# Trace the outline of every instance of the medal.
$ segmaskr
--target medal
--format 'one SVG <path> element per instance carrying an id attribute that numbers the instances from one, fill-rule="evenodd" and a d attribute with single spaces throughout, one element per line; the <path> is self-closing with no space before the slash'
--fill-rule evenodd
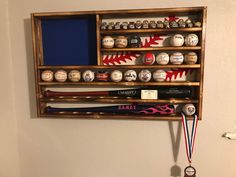
<path id="1" fill-rule="evenodd" d="M 186 152 L 189 163 L 189 166 L 186 167 L 184 171 L 184 177 L 196 177 L 196 170 L 195 168 L 191 166 L 193 150 L 194 149 L 194 145 L 196 134 L 197 126 L 198 122 L 198 118 L 196 114 L 194 114 L 193 119 L 193 123 L 192 125 L 191 136 L 188 128 L 188 124 L 187 119 L 184 113 L 180 113 L 182 114 L 182 120 L 184 133 L 186 149 Z"/>
<path id="2" fill-rule="evenodd" d="M 184 171 L 184 177 L 196 177 L 196 169 L 190 165 L 191 166 L 187 166 Z"/>

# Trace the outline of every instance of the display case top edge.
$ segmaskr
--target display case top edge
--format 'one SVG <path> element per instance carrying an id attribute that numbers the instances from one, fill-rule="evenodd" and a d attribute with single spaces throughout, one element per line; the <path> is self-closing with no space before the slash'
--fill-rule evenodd
<path id="1" fill-rule="evenodd" d="M 168 8 L 161 8 L 143 9 L 127 9 L 111 10 L 107 10 L 81 11 L 77 11 L 59 12 L 39 12 L 31 13 L 31 16 L 40 18 L 41 17 L 56 17 L 69 16 L 88 15 L 99 15 L 114 14 L 118 14 L 123 13 L 121 14 L 126 14 L 151 13 L 165 13 L 165 12 L 169 13 L 173 12 L 174 13 L 182 13 L 195 12 L 199 12 L 208 8 L 205 6 L 198 6 L 194 7 L 186 7 Z"/>

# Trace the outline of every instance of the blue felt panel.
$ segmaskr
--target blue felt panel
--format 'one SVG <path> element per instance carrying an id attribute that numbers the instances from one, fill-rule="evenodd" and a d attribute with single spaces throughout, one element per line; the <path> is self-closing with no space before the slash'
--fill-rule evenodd
<path id="1" fill-rule="evenodd" d="M 43 47 L 44 61 L 44 65 L 87 65 L 97 65 L 96 44 L 96 23 L 95 16 L 91 16 L 89 17 L 76 18 L 64 19 L 42 19 L 42 31 Z"/>

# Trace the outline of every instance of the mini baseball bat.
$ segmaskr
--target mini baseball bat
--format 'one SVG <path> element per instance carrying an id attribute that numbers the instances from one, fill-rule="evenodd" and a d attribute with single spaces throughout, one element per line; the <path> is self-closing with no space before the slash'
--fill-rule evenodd
<path id="1" fill-rule="evenodd" d="M 50 114 L 54 114 L 62 112 L 69 113 L 79 112 L 84 113 L 88 112 L 97 113 L 101 112 L 106 113 L 128 114 L 136 114 L 155 115 L 167 115 L 174 114 L 175 112 L 175 110 L 174 105 L 167 104 L 147 105 L 138 105 L 132 104 L 134 105 L 128 105 L 108 106 L 99 107 L 79 108 L 58 108 L 52 107 L 50 106 L 46 107 L 46 112 Z"/>
<path id="2" fill-rule="evenodd" d="M 49 90 L 45 91 L 45 97 L 57 97 L 64 96 L 62 97 L 75 96 L 105 96 L 120 97 L 124 97 L 141 98 L 141 91 L 142 89 L 128 89 L 129 90 L 125 90 L 105 91 L 101 91 L 81 92 L 61 92 L 51 91 Z M 191 97 L 192 91 L 193 90 L 189 87 L 161 87 L 163 88 L 153 89 L 148 89 L 151 90 L 157 90 L 158 92 L 158 98 L 187 98 Z M 144 90 L 149 90 L 144 88 L 143 89 Z"/>

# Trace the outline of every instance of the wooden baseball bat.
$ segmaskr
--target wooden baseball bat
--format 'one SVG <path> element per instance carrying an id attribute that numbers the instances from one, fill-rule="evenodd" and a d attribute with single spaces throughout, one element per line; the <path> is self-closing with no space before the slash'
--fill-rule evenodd
<path id="1" fill-rule="evenodd" d="M 50 97 L 63 97 L 82 96 L 105 96 L 120 97 L 124 97 L 141 98 L 141 90 L 143 89 L 129 89 L 128 90 L 124 90 L 104 91 L 100 91 L 80 92 L 59 92 L 48 90 L 45 91 L 44 95 L 49 98 Z M 192 88 L 188 87 L 163 87 L 161 88 L 148 89 L 151 90 L 157 90 L 158 92 L 158 98 L 187 98 L 191 97 L 192 93 Z M 149 90 L 144 88 L 143 88 L 145 90 Z"/>
<path id="2" fill-rule="evenodd" d="M 108 106 L 99 107 L 73 108 L 59 108 L 48 106 L 45 111 L 50 114 L 56 114 L 61 112 L 68 113 L 73 113 L 78 112 L 84 113 L 88 112 L 97 113 L 101 112 L 106 113 L 128 114 L 136 114 L 155 115 L 168 115 L 175 114 L 175 110 L 174 105 L 166 104 L 146 105 L 138 105 L 132 104 L 134 105 L 128 105 Z"/>
<path id="3" fill-rule="evenodd" d="M 61 92 L 51 91 L 49 90 L 45 91 L 45 97 L 56 97 L 65 96 L 63 97 L 72 96 L 110 96 L 127 97 L 137 97 L 141 94 L 141 90 L 137 89 L 132 89 L 128 90 L 124 90 L 106 91 L 99 91 L 81 92 Z"/>

